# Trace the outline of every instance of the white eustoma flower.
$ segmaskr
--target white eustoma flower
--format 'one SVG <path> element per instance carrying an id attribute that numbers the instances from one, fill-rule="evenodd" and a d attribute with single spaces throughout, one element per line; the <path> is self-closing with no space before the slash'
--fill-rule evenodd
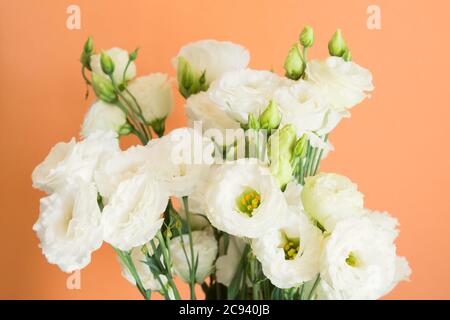
<path id="1" fill-rule="evenodd" d="M 283 78 L 272 72 L 259 70 L 245 69 L 227 72 L 221 77 L 212 83 L 208 91 L 209 96 L 212 102 L 225 111 L 233 118 L 240 123 L 247 123 L 249 114 L 253 114 L 257 116 L 265 110 L 273 96 L 276 89 L 291 82 L 287 79 Z"/>
<path id="2" fill-rule="evenodd" d="M 113 60 L 114 66 L 114 71 L 112 75 L 117 85 L 121 84 L 123 81 L 124 72 L 129 59 L 129 55 L 127 51 L 121 48 L 114 47 L 104 52 Z M 93 72 L 101 76 L 106 79 L 109 79 L 109 76 L 103 73 L 100 62 L 100 54 L 96 54 L 91 56 L 91 60 L 90 65 Z M 136 67 L 134 62 L 131 62 L 128 67 L 125 77 L 125 81 L 128 81 L 132 79 L 136 76 Z"/>
<path id="3" fill-rule="evenodd" d="M 103 197 L 104 203 L 107 203 L 112 194 L 114 193 L 121 182 L 130 178 L 144 170 L 144 166 L 148 162 L 151 155 L 151 149 L 145 146 L 137 145 L 131 147 L 124 151 L 114 153 L 104 158 L 98 167 L 95 173 L 95 181 L 101 196 Z"/>
<path id="4" fill-rule="evenodd" d="M 215 264 L 216 268 L 216 276 L 217 282 L 221 283 L 226 286 L 229 286 L 232 281 L 237 270 L 238 266 L 240 262 L 243 257 L 244 250 L 247 243 L 241 238 L 229 236 L 229 242 L 227 250 L 225 254 L 218 257 Z M 248 284 L 251 285 L 250 281 Z"/>
<path id="5" fill-rule="evenodd" d="M 159 282 L 155 277 L 151 271 L 149 267 L 145 262 L 147 258 L 143 252 L 143 246 L 132 248 L 130 256 L 136 269 L 136 271 L 145 289 L 155 291 L 161 291 L 161 286 Z M 119 259 L 122 269 L 122 274 L 128 281 L 134 285 L 137 283 L 126 265 L 124 265 L 123 261 Z M 145 246 L 150 255 L 153 254 L 153 249 L 148 243 Z M 163 275 L 159 275 L 164 285 L 167 281 L 167 278 Z"/>
<path id="6" fill-rule="evenodd" d="M 126 116 L 124 112 L 118 107 L 112 104 L 107 103 L 101 100 L 96 100 L 91 106 L 85 116 L 81 129 L 81 136 L 85 138 L 96 131 L 113 131 L 119 133 L 121 128 L 126 124 Z"/>
<path id="7" fill-rule="evenodd" d="M 364 197 L 362 193 L 357 190 L 357 185 L 348 178 L 344 176 L 332 173 L 321 173 L 317 175 L 307 178 L 301 194 L 303 205 L 306 212 L 316 220 L 328 231 L 332 231 L 337 222 L 348 217 L 362 214 L 363 210 Z"/>
<path id="8" fill-rule="evenodd" d="M 166 185 L 171 195 L 178 197 L 188 196 L 194 191 L 196 186 L 208 176 L 209 167 L 213 162 L 212 154 L 214 149 L 214 146 L 211 140 L 204 137 L 199 133 L 192 129 L 188 128 L 178 128 L 162 138 L 151 140 L 147 146 L 150 150 L 149 163 L 149 168 L 161 183 Z"/>
<path id="9" fill-rule="evenodd" d="M 92 181 L 94 172 L 98 165 L 100 159 L 107 155 L 112 154 L 120 150 L 117 138 L 117 134 L 111 131 L 107 132 L 97 131 L 89 136 L 88 138 L 77 143 L 74 138 L 69 143 L 60 142 L 53 147 L 44 161 L 35 168 L 32 174 L 33 186 L 48 193 L 54 192 L 57 189 L 62 188 L 79 180 L 86 182 Z"/>
<path id="10" fill-rule="evenodd" d="M 195 121 L 201 122 L 202 126 L 203 132 L 217 130 L 223 136 L 221 145 L 226 144 L 224 140 L 226 129 L 240 129 L 240 124 L 232 118 L 224 111 L 216 106 L 210 99 L 207 92 L 200 92 L 200 93 L 190 96 L 186 101 L 185 109 L 189 124 L 192 128 Z"/>
<path id="11" fill-rule="evenodd" d="M 313 132 L 317 135 L 322 136 L 332 131 L 343 117 L 349 117 L 349 112 L 345 111 L 338 111 L 332 108 L 328 102 L 322 97 L 320 91 L 313 85 L 303 80 L 300 80 L 292 85 L 282 87 L 275 92 L 274 97 L 274 101 L 278 104 L 281 115 L 281 126 L 291 123 L 294 127 L 298 136 L 302 136 L 304 134 Z"/>
<path id="12" fill-rule="evenodd" d="M 277 229 L 265 232 L 260 238 L 253 240 L 252 244 L 252 248 L 257 258 L 261 263 L 264 275 L 277 287 L 285 289 L 298 286 L 314 278 L 319 273 L 319 260 L 321 252 L 322 234 L 320 230 L 314 226 L 304 212 L 300 211 L 298 207 L 290 207 L 285 215 L 280 225 Z"/>
<path id="13" fill-rule="evenodd" d="M 374 88 L 372 82 L 372 75 L 370 71 L 351 61 L 346 61 L 340 57 L 328 57 L 325 61 L 312 60 L 307 63 L 306 73 L 307 81 L 315 84 L 318 88 L 325 99 L 338 111 L 349 109 L 363 101 Z"/>
<path id="14" fill-rule="evenodd" d="M 205 199 L 207 207 L 207 215 L 212 225 L 218 229 L 226 232 L 232 235 L 244 237 L 255 238 L 259 237 L 266 233 L 270 230 L 276 228 L 279 222 L 282 221 L 286 202 L 275 178 L 271 175 L 270 170 L 267 166 L 261 164 L 255 163 L 254 158 L 247 161 L 239 160 L 224 164 L 211 173 L 212 178 L 206 192 Z"/>
<path id="15" fill-rule="evenodd" d="M 97 191 L 93 183 L 81 183 L 76 186 L 68 186 L 64 189 L 60 189 L 51 195 L 41 199 L 40 206 L 40 216 L 33 228 L 40 240 L 40 246 L 49 263 L 58 265 L 60 269 L 66 272 L 70 272 L 83 268 L 91 262 L 91 253 L 101 247 L 103 236 L 101 222 L 101 213 L 97 203 Z"/>
<path id="16" fill-rule="evenodd" d="M 194 255 L 196 258 L 198 255 L 198 265 L 195 277 L 197 283 L 203 283 L 204 279 L 213 271 L 213 265 L 217 255 L 218 245 L 216 240 L 211 230 L 206 230 L 202 231 L 192 231 L 192 239 Z M 191 258 L 190 240 L 188 234 L 182 235 L 170 239 L 169 248 L 172 255 L 174 271 L 186 282 L 190 281 L 188 262 Z M 183 248 L 183 242 L 184 244 L 184 251 Z"/>
<path id="17" fill-rule="evenodd" d="M 152 239 L 156 234 L 160 228 L 163 222 L 162 214 L 166 208 L 169 198 L 166 189 L 160 184 L 155 179 L 152 175 L 147 172 L 143 172 L 134 176 L 127 180 L 121 182 L 105 207 L 102 214 L 102 223 L 104 227 L 104 240 L 114 246 L 122 250 L 127 251 L 135 247 L 143 245 Z"/>
<path id="18" fill-rule="evenodd" d="M 190 43 L 181 48 L 177 56 L 173 58 L 172 63 L 177 70 L 178 68 L 178 58 L 182 57 L 188 61 L 196 77 L 199 77 L 204 71 L 207 85 L 221 76 L 226 71 L 242 69 L 247 67 L 250 58 L 248 50 L 242 46 L 227 41 L 207 40 L 201 40 L 196 42 Z"/>
<path id="19" fill-rule="evenodd" d="M 325 286 L 325 297 L 336 299 L 377 299 L 389 292 L 397 282 L 409 276 L 410 271 L 408 266 L 403 263 L 403 259 L 396 256 L 396 247 L 393 241 L 397 233 L 391 221 L 381 222 L 382 219 L 390 219 L 383 214 L 375 218 L 369 216 L 377 213 L 373 213 L 368 215 L 356 216 L 341 220 L 336 226 L 330 236 L 326 238 L 321 260 L 321 277 L 328 287 Z"/>
<path id="20" fill-rule="evenodd" d="M 159 73 L 155 73 L 145 76 L 139 77 L 131 82 L 128 87 L 128 90 L 133 94 L 142 110 L 143 116 L 146 122 L 149 124 L 155 121 L 164 119 L 171 113 L 173 106 L 173 99 L 171 81 L 167 74 Z"/>

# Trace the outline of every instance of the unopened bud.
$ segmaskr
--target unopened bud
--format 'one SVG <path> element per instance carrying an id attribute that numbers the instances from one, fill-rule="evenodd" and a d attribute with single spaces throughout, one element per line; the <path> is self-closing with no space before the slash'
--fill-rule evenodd
<path id="1" fill-rule="evenodd" d="M 309 26 L 305 26 L 300 35 L 299 40 L 302 46 L 306 48 L 312 47 L 312 46 L 314 42 L 314 34 L 313 29 Z"/>
<path id="2" fill-rule="evenodd" d="M 347 49 L 343 55 L 342 57 L 346 62 L 347 60 L 347 62 L 352 60 L 352 56 L 350 50 Z"/>
<path id="3" fill-rule="evenodd" d="M 260 129 L 260 124 L 258 120 L 254 115 L 250 113 L 248 116 L 248 128 L 251 129 L 257 130 Z"/>
<path id="4" fill-rule="evenodd" d="M 100 58 L 100 62 L 102 70 L 106 75 L 112 75 L 114 71 L 115 68 L 114 63 L 109 55 L 104 52 L 101 52 Z"/>
<path id="5" fill-rule="evenodd" d="M 303 158 L 306 154 L 308 143 L 308 138 L 305 133 L 300 139 L 298 139 L 294 148 L 294 155 L 301 158 L 302 156 Z"/>
<path id="6" fill-rule="evenodd" d="M 136 49 L 132 51 L 129 55 L 129 60 L 132 61 L 136 60 L 139 48 L 136 48 Z"/>
<path id="7" fill-rule="evenodd" d="M 293 80 L 298 80 L 303 74 L 305 70 L 305 63 L 302 57 L 299 49 L 297 44 L 294 44 L 289 51 L 284 63 L 284 68 L 286 73 L 286 77 Z"/>
<path id="8" fill-rule="evenodd" d="M 337 30 L 333 35 L 328 44 L 328 49 L 331 56 L 335 56 L 342 57 L 346 51 L 347 50 L 347 46 L 343 37 L 340 29 L 337 29 Z"/>
<path id="9" fill-rule="evenodd" d="M 117 96 L 113 86 L 112 82 L 95 73 L 92 73 L 92 85 L 97 97 L 101 100 L 109 103 L 113 103 L 117 101 Z"/>
<path id="10" fill-rule="evenodd" d="M 270 130 L 278 128 L 282 118 L 281 113 L 280 113 L 277 105 L 274 101 L 270 101 L 269 105 L 267 107 L 260 116 L 259 118 L 259 122 L 262 129 Z"/>

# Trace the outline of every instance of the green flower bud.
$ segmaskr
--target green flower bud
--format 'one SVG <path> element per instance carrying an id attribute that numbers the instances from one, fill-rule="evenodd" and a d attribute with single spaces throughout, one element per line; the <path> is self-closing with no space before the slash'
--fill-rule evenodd
<path id="1" fill-rule="evenodd" d="M 270 167 L 272 173 L 277 179 L 281 188 L 284 188 L 292 179 L 293 168 L 291 164 L 291 160 L 294 155 L 294 149 L 296 145 L 297 137 L 294 129 L 292 125 L 286 125 L 270 137 L 268 149 L 269 157 L 271 162 Z"/>
<path id="2" fill-rule="evenodd" d="M 191 91 L 195 81 L 194 79 L 194 75 L 191 67 L 189 63 L 185 58 L 179 56 L 178 60 L 177 75 L 178 87 L 180 92 L 183 96 L 183 97 L 187 98 L 191 95 Z"/>
<path id="3" fill-rule="evenodd" d="M 115 92 L 114 88 L 110 80 L 108 80 L 99 75 L 95 74 L 97 73 L 92 73 L 92 85 L 97 97 L 103 101 L 110 103 L 113 103 L 117 101 L 117 96 Z"/>
<path id="4" fill-rule="evenodd" d="M 101 52 L 100 58 L 100 62 L 101 66 L 103 72 L 108 75 L 112 75 L 114 71 L 115 68 L 114 63 L 109 55 L 104 52 Z"/>
<path id="5" fill-rule="evenodd" d="M 260 124 L 258 120 L 253 114 L 249 114 L 248 117 L 248 123 L 247 125 L 249 129 L 252 129 L 257 130 L 261 128 Z"/>
<path id="6" fill-rule="evenodd" d="M 93 51 L 93 41 L 92 37 L 88 37 L 88 38 L 84 45 L 83 51 L 87 54 L 91 54 Z"/>
<path id="7" fill-rule="evenodd" d="M 93 41 L 91 37 L 89 37 L 85 43 L 83 49 L 80 59 L 81 64 L 82 62 L 83 67 L 88 68 L 86 69 L 91 70 L 90 63 L 90 58 L 93 52 Z"/>
<path id="8" fill-rule="evenodd" d="M 151 123 L 150 124 L 154 131 L 158 136 L 158 137 L 162 137 L 164 135 L 165 127 L 165 120 L 167 119 L 163 118 L 165 119 L 160 119 L 156 120 Z"/>
<path id="9" fill-rule="evenodd" d="M 118 133 L 120 136 L 124 136 L 130 134 L 132 132 L 133 128 L 130 123 L 126 122 L 128 123 L 126 123 L 121 127 L 120 128 L 118 132 Z"/>
<path id="10" fill-rule="evenodd" d="M 178 88 L 183 97 L 188 98 L 188 97 L 201 91 L 206 91 L 209 86 L 206 82 L 206 71 L 204 71 L 199 75 L 194 73 L 190 64 L 185 58 L 180 56 L 178 59 L 177 74 Z"/>
<path id="11" fill-rule="evenodd" d="M 284 63 L 284 68 L 286 73 L 286 77 L 293 80 L 298 80 L 303 74 L 305 70 L 305 63 L 302 57 L 299 49 L 297 44 L 294 44 L 289 51 Z"/>
<path id="12" fill-rule="evenodd" d="M 343 37 L 340 29 L 337 29 L 337 30 L 334 34 L 330 40 L 328 44 L 328 49 L 331 56 L 335 56 L 342 57 L 347 49 L 347 46 Z"/>
<path id="13" fill-rule="evenodd" d="M 300 35 L 299 40 L 302 46 L 306 48 L 312 47 L 312 46 L 314 42 L 314 34 L 313 30 L 309 25 L 305 26 Z"/>
<path id="14" fill-rule="evenodd" d="M 136 48 L 136 49 L 132 51 L 129 55 L 129 60 L 132 61 L 136 60 L 139 48 Z"/>
<path id="15" fill-rule="evenodd" d="M 352 56 L 350 50 L 347 49 L 344 53 L 342 57 L 345 61 L 350 61 L 352 60 Z"/>
<path id="16" fill-rule="evenodd" d="M 277 129 L 281 121 L 282 116 L 280 112 L 276 103 L 272 101 L 271 100 L 268 106 L 259 117 L 259 121 L 261 128 L 269 130 L 273 129 Z"/>
<path id="17" fill-rule="evenodd" d="M 308 138 L 305 133 L 300 139 L 298 139 L 294 148 L 294 155 L 297 157 L 304 157 L 306 154 L 308 143 Z"/>

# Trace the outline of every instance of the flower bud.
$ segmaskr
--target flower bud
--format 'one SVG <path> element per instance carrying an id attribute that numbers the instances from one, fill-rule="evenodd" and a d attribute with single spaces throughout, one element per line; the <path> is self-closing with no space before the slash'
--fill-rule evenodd
<path id="1" fill-rule="evenodd" d="M 114 63 L 109 55 L 104 52 L 102 52 L 100 56 L 100 61 L 101 67 L 103 72 L 108 75 L 112 75 L 114 71 L 115 65 L 114 67 Z"/>
<path id="2" fill-rule="evenodd" d="M 275 129 L 277 129 L 281 121 L 282 116 L 278 109 L 278 105 L 275 102 L 271 101 L 267 107 L 259 117 L 259 121 L 261 128 L 268 130 Z"/>
<path id="3" fill-rule="evenodd" d="M 248 128 L 251 129 L 257 130 L 261 127 L 259 122 L 257 118 L 254 115 L 250 113 L 248 116 Z"/>
<path id="4" fill-rule="evenodd" d="M 293 80 L 298 80 L 303 74 L 305 70 L 305 64 L 302 57 L 299 49 L 297 44 L 294 44 L 289 51 L 284 63 L 284 68 L 286 73 L 286 77 Z"/>
<path id="5" fill-rule="evenodd" d="M 334 34 L 330 40 L 328 44 L 328 49 L 331 56 L 335 56 L 342 57 L 346 51 L 347 47 L 341 31 L 342 30 L 338 29 L 337 30 Z"/>
<path id="6" fill-rule="evenodd" d="M 314 34 L 313 30 L 309 25 L 305 26 L 300 35 L 299 40 L 302 46 L 306 48 L 312 47 L 312 46 L 314 42 Z"/>
<path id="7" fill-rule="evenodd" d="M 93 42 L 91 37 L 89 37 L 85 43 L 83 49 L 80 59 L 81 64 L 82 62 L 83 67 L 88 68 L 86 69 L 91 70 L 90 63 L 91 58 L 90 58 L 93 51 Z"/>
<path id="8" fill-rule="evenodd" d="M 136 60 L 139 48 L 136 48 L 136 49 L 132 51 L 129 55 L 129 60 L 132 61 Z"/>
<path id="9" fill-rule="evenodd" d="M 347 62 L 352 60 L 352 56 L 350 50 L 347 49 L 344 53 L 342 57 L 346 62 L 347 60 Z"/>
<path id="10" fill-rule="evenodd" d="M 129 134 L 131 133 L 133 129 L 130 123 L 126 122 L 128 123 L 126 123 L 119 129 L 118 133 L 120 136 L 124 136 Z"/>
<path id="11" fill-rule="evenodd" d="M 192 89 L 194 85 L 194 75 L 191 67 L 188 61 L 183 57 L 179 57 L 178 59 L 177 78 L 178 84 L 178 88 L 183 97 L 187 98 L 191 95 Z"/>
<path id="12" fill-rule="evenodd" d="M 113 103 L 117 101 L 117 96 L 111 81 L 108 80 L 95 73 L 92 73 L 92 85 L 97 97 L 101 100 L 109 103 Z"/>
<path id="13" fill-rule="evenodd" d="M 271 162 L 270 167 L 272 173 L 277 179 L 280 187 L 284 188 L 288 182 L 292 179 L 293 168 L 291 164 L 291 160 L 293 156 L 297 138 L 295 131 L 292 125 L 286 125 L 269 138 L 269 157 Z"/>
<path id="14" fill-rule="evenodd" d="M 93 41 L 92 37 L 88 37 L 88 38 L 84 45 L 83 52 L 85 52 L 87 54 L 91 54 L 93 51 Z"/>
<path id="15" fill-rule="evenodd" d="M 306 154 L 308 143 L 308 138 L 305 133 L 300 139 L 298 139 L 294 148 L 294 155 L 297 157 L 304 157 Z"/>

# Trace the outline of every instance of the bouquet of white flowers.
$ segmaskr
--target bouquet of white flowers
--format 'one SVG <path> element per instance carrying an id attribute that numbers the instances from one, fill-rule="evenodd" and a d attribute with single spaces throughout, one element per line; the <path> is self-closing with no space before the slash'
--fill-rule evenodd
<path id="1" fill-rule="evenodd" d="M 32 173 L 33 186 L 49 194 L 40 201 L 40 216 L 33 228 L 38 235 L 43 253 L 49 262 L 67 273 L 83 268 L 90 263 L 92 253 L 106 242 L 114 248 L 121 263 L 124 277 L 137 286 L 145 299 L 150 299 L 152 291 L 159 292 L 167 299 L 181 299 L 175 277 L 189 284 L 191 299 L 196 299 L 195 286 L 199 284 L 208 299 L 376 299 L 388 293 L 399 281 L 407 279 L 411 272 L 406 259 L 396 255 L 397 220 L 388 214 L 365 209 L 363 195 L 349 178 L 338 174 L 319 172 L 319 163 L 333 148 L 328 139 L 330 133 L 342 119 L 350 117 L 350 109 L 364 100 L 373 89 L 371 73 L 354 62 L 339 29 L 328 42 L 330 56 L 325 60 L 307 60 L 307 50 L 315 43 L 312 27 L 305 27 L 284 61 L 285 77 L 268 70 L 248 69 L 249 52 L 241 45 L 213 40 L 198 41 L 183 47 L 172 61 L 177 73 L 178 90 L 186 100 L 185 107 L 190 127 L 177 129 L 165 135 L 165 121 L 173 108 L 172 83 L 169 75 L 158 73 L 136 77 L 137 49 L 130 53 L 117 47 L 95 54 L 91 37 L 85 43 L 81 56 L 83 80 L 95 91 L 96 99 L 90 107 L 81 126 L 81 139 L 57 143 L 43 162 Z M 120 136 L 136 135 L 142 144 L 121 151 L 119 145 Z"/>

